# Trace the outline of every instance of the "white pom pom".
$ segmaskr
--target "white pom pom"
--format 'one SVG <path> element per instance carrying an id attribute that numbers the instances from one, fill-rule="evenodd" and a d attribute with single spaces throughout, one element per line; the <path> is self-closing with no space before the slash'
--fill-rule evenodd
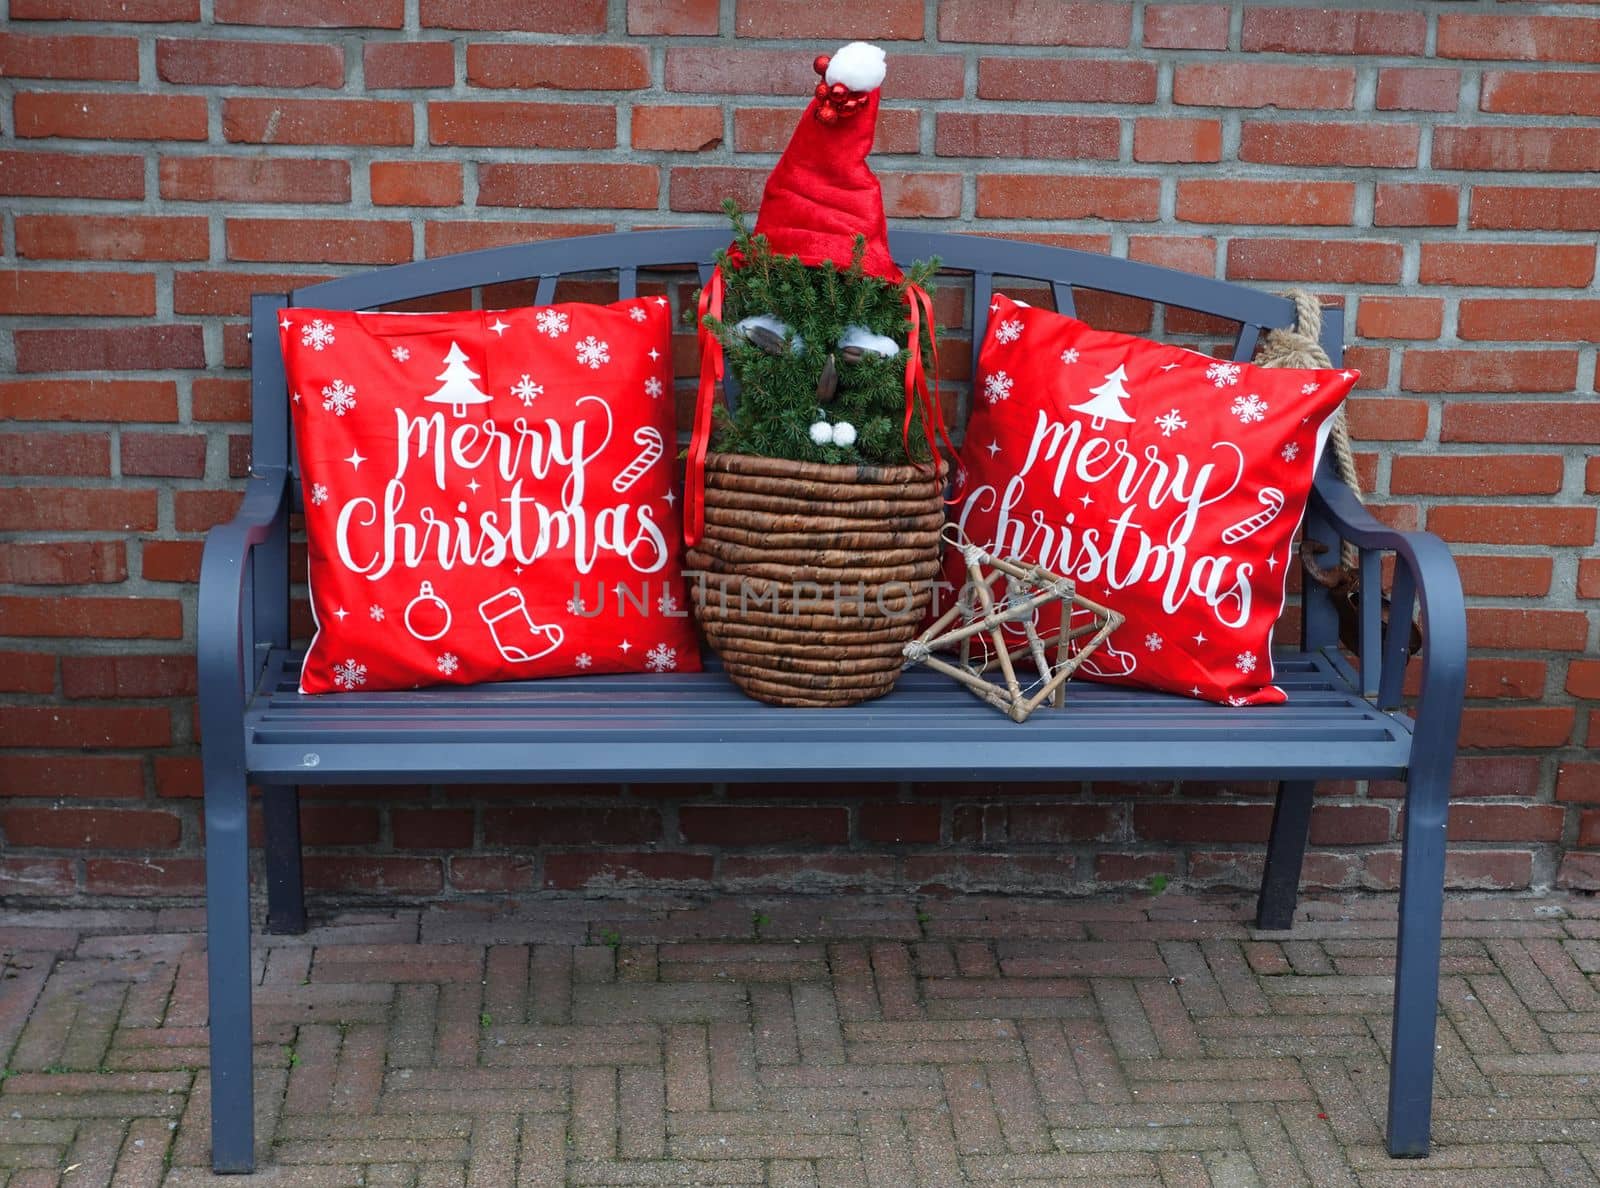
<path id="1" fill-rule="evenodd" d="M 853 425 L 847 422 L 840 422 L 833 425 L 831 431 L 831 438 L 832 444 L 842 447 L 848 447 L 854 444 L 857 438 L 857 434 Z M 817 426 L 812 426 L 814 431 Z"/>
<path id="2" fill-rule="evenodd" d="M 838 342 L 840 348 L 855 346 L 860 348 L 864 351 L 892 358 L 902 349 L 893 338 L 873 333 L 859 325 L 851 325 L 846 327 Z"/>
<path id="3" fill-rule="evenodd" d="M 834 433 L 834 427 L 823 421 L 818 421 L 810 426 L 809 433 L 812 441 L 819 446 L 830 444 L 835 440 Z"/>
<path id="4" fill-rule="evenodd" d="M 886 74 L 885 51 L 869 43 L 857 41 L 843 46 L 831 58 L 824 78 L 828 84 L 842 83 L 853 92 L 868 92 L 881 86 Z"/>

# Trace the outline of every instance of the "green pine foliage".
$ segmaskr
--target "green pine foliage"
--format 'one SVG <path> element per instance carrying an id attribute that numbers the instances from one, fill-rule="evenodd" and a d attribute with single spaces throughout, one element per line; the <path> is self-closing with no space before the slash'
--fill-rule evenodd
<path id="1" fill-rule="evenodd" d="M 741 386 L 734 413 L 718 403 L 715 447 L 721 451 L 813 462 L 904 466 L 908 459 L 903 437 L 908 329 L 905 287 L 912 282 L 928 289 L 938 261 L 914 264 L 903 283 L 895 286 L 861 271 L 866 237 L 857 236 L 853 257 L 842 271 L 831 262 L 808 268 L 793 256 L 774 256 L 766 237 L 751 235 L 736 204 L 729 200 L 723 206 L 732 223 L 741 266 L 734 268 L 726 252 L 717 254 L 725 283 L 723 318 L 706 320 L 725 348 L 727 366 Z M 733 328 L 741 319 L 768 314 L 791 327 L 801 349 L 774 356 L 749 342 Z M 854 324 L 900 343 L 900 353 L 888 358 L 870 352 L 857 363 L 845 360 L 836 346 L 844 330 Z M 851 423 L 858 433 L 853 446 L 816 445 L 809 430 L 817 420 Z M 829 355 L 834 357 L 839 383 L 834 401 L 824 406 L 816 400 L 818 381 Z M 919 409 L 910 428 L 911 462 L 926 462 L 929 454 Z M 932 374 L 931 344 L 923 334 L 924 367 Z"/>

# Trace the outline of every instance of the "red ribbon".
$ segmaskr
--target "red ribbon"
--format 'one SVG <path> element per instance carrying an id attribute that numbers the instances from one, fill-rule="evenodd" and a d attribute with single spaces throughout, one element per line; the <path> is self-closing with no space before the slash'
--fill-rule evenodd
<path id="1" fill-rule="evenodd" d="M 942 439 L 952 457 L 955 452 L 944 423 L 938 391 L 938 358 L 933 307 L 929 294 L 920 285 L 908 284 L 906 288 L 909 327 L 908 346 L 909 355 L 905 378 L 906 406 L 902 441 L 910 458 L 910 430 L 915 411 L 921 405 L 923 428 L 930 454 L 930 464 L 936 471 L 940 460 L 938 444 Z M 920 333 L 925 321 L 930 351 L 933 362 L 933 377 L 931 394 L 920 348 Z"/>
<path id="2" fill-rule="evenodd" d="M 704 530 L 704 469 L 711 436 L 717 383 L 724 377 L 724 352 L 719 338 L 706 324 L 707 315 L 721 319 L 723 299 L 723 278 L 720 268 L 714 268 L 699 297 L 697 322 L 701 364 L 695 416 L 687 460 L 684 505 L 684 538 L 687 546 L 693 547 L 700 541 Z"/>

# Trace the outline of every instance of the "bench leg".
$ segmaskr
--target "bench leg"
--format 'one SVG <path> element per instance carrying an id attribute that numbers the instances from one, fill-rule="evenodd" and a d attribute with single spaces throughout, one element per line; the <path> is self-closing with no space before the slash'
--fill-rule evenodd
<path id="1" fill-rule="evenodd" d="M 1429 1152 L 1437 1018 L 1450 761 L 1447 757 L 1443 763 L 1426 761 L 1410 770 L 1406 792 L 1387 1130 L 1388 1151 L 1392 1157 L 1425 1157 Z"/>
<path id="2" fill-rule="evenodd" d="M 1284 781 L 1279 784 L 1263 878 L 1258 900 L 1256 927 L 1267 930 L 1286 930 L 1292 926 L 1309 828 L 1314 786 L 1313 781 Z"/>
<path id="3" fill-rule="evenodd" d="M 268 899 L 266 931 L 272 934 L 302 934 L 307 929 L 303 889 L 298 787 L 291 785 L 271 785 L 263 788 L 263 808 L 265 831 L 265 859 Z"/>
<path id="4" fill-rule="evenodd" d="M 216 1173 L 240 1173 L 254 1171 L 253 1075 L 247 793 L 243 772 L 227 764 L 211 762 L 205 767 L 205 846 L 209 1005 L 212 1165 Z"/>

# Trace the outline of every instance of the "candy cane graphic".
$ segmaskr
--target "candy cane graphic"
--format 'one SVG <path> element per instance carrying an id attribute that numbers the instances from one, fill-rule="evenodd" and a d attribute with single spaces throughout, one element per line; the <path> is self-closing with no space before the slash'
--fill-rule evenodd
<path id="1" fill-rule="evenodd" d="M 646 426 L 637 430 L 634 436 L 634 442 L 642 447 L 638 455 L 613 479 L 613 489 L 619 493 L 625 492 L 633 485 L 662 457 L 664 450 L 663 438 L 659 431 L 652 427 Z"/>
<path id="2" fill-rule="evenodd" d="M 1276 518 L 1282 510 L 1284 499 L 1283 491 L 1269 485 L 1258 492 L 1258 500 L 1265 509 L 1252 516 L 1227 527 L 1221 534 L 1222 541 L 1227 544 L 1236 544 L 1259 531 Z"/>

